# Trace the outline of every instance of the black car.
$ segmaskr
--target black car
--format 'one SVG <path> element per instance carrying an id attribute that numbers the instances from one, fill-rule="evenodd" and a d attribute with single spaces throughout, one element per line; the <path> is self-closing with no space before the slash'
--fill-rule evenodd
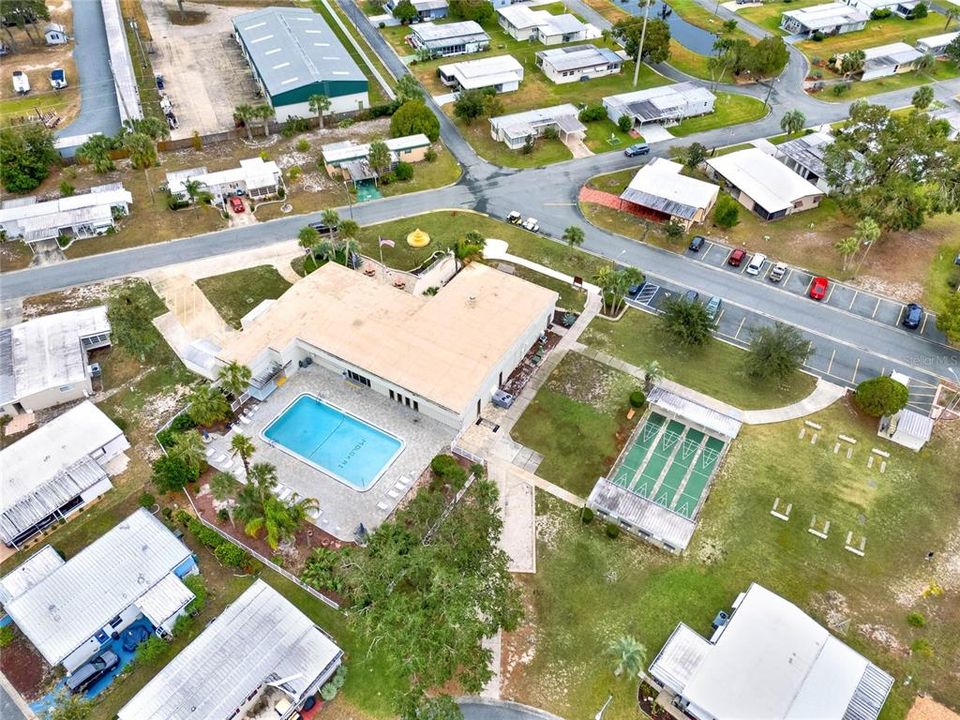
<path id="1" fill-rule="evenodd" d="M 331 234 L 337 230 L 337 227 L 332 227 L 322 222 L 316 222 L 312 223 L 309 223 L 309 227 L 315 230 L 321 234 Z"/>
<path id="2" fill-rule="evenodd" d="M 66 685 L 70 692 L 76 694 L 82 693 L 94 683 L 116 667 L 120 662 L 119 657 L 113 652 L 108 650 L 76 670 L 67 678 Z"/>
<path id="3" fill-rule="evenodd" d="M 901 324 L 908 329 L 915 329 L 919 327 L 924 317 L 924 311 L 922 306 L 916 303 L 911 303 L 906 306 L 906 310 L 903 317 Z"/>
<path id="4" fill-rule="evenodd" d="M 624 155 L 628 157 L 632 157 L 646 155 L 650 153 L 650 146 L 645 143 L 637 143 L 625 148 Z"/>
<path id="5" fill-rule="evenodd" d="M 697 235 L 692 238 L 688 250 L 695 252 L 699 252 L 705 244 L 705 237 Z"/>
<path id="6" fill-rule="evenodd" d="M 634 298 L 639 294 L 643 286 L 643 283 L 640 283 L 632 285 L 628 288 L 628 295 Z"/>
<path id="7" fill-rule="evenodd" d="M 692 290 L 687 290 L 684 294 L 684 301 L 691 303 L 696 303 L 699 298 L 699 294 L 697 291 L 690 289 Z"/>

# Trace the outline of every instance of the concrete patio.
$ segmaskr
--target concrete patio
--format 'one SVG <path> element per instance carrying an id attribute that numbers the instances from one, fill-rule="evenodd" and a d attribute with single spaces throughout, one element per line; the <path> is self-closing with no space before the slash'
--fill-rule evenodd
<path id="1" fill-rule="evenodd" d="M 230 443 L 234 433 L 241 432 L 252 440 L 256 448 L 250 463 L 269 462 L 277 468 L 280 485 L 277 489 L 278 496 L 288 500 L 295 496 L 317 498 L 321 510 L 313 522 L 320 528 L 344 541 L 354 541 L 357 528 L 361 523 L 371 532 L 393 511 L 434 456 L 449 446 L 455 434 L 453 429 L 396 403 L 364 387 L 353 384 L 337 374 L 312 366 L 298 372 L 281 386 L 248 417 L 237 423 L 225 436 L 214 436 L 208 447 L 208 462 L 214 467 L 230 472 L 244 482 L 243 467 L 239 460 L 231 457 Z M 297 397 L 304 393 L 314 395 L 402 439 L 405 445 L 400 454 L 370 489 L 360 492 L 269 443 L 261 437 L 261 431 Z"/>

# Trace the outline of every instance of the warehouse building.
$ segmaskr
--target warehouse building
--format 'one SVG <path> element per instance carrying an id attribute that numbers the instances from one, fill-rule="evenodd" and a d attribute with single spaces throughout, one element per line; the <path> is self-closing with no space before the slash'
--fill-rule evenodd
<path id="1" fill-rule="evenodd" d="M 876 720 L 894 683 L 894 678 L 832 635 L 796 605 L 755 583 L 735 599 L 729 619 L 714 625 L 716 629 L 709 641 L 681 622 L 649 667 L 649 674 L 665 689 L 667 701 L 695 720 L 740 720 L 751 718 L 770 720 L 798 720 L 805 718 L 823 720 Z"/>
<path id="2" fill-rule="evenodd" d="M 331 113 L 355 112 L 369 107 L 368 80 L 322 16 L 306 8 L 272 7 L 238 15 L 233 21 L 237 41 L 266 100 L 276 112 L 276 121 L 284 121 L 292 117 L 308 117 L 312 115 L 308 100 L 312 95 L 324 95 L 331 100 Z"/>
<path id="3" fill-rule="evenodd" d="M 67 518 L 112 488 L 110 476 L 119 473 L 127 464 L 122 455 L 130 446 L 121 429 L 91 402 L 85 401 L 0 451 L 0 465 L 3 469 L 0 491 L 0 537 L 7 546 L 18 547 L 51 525 Z"/>
<path id="4" fill-rule="evenodd" d="M 537 52 L 536 63 L 548 79 L 557 84 L 565 84 L 620 73 L 624 59 L 614 51 L 607 48 L 598 48 L 592 45 L 578 45 L 576 46 L 550 49 Z"/>

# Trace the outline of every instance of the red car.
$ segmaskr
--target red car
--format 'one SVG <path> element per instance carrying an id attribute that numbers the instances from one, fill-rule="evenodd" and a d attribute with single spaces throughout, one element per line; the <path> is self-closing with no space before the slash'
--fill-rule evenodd
<path id="1" fill-rule="evenodd" d="M 829 282 L 827 278 L 823 277 L 815 277 L 812 282 L 809 292 L 809 296 L 813 299 L 818 300 L 823 300 L 827 292 Z"/>
<path id="2" fill-rule="evenodd" d="M 229 199 L 230 205 L 233 212 L 238 214 L 245 212 L 245 206 L 241 198 L 236 196 L 231 196 Z"/>
<path id="3" fill-rule="evenodd" d="M 736 248 L 731 253 L 727 261 L 730 266 L 735 267 L 740 267 L 747 254 L 746 250 L 743 248 Z"/>

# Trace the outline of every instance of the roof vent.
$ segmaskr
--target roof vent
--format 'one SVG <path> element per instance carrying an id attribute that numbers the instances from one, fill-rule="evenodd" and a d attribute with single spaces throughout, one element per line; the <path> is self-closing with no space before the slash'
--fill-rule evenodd
<path id="1" fill-rule="evenodd" d="M 467 305 L 470 307 L 475 307 L 477 299 L 478 298 L 474 295 L 470 295 L 467 300 Z"/>

